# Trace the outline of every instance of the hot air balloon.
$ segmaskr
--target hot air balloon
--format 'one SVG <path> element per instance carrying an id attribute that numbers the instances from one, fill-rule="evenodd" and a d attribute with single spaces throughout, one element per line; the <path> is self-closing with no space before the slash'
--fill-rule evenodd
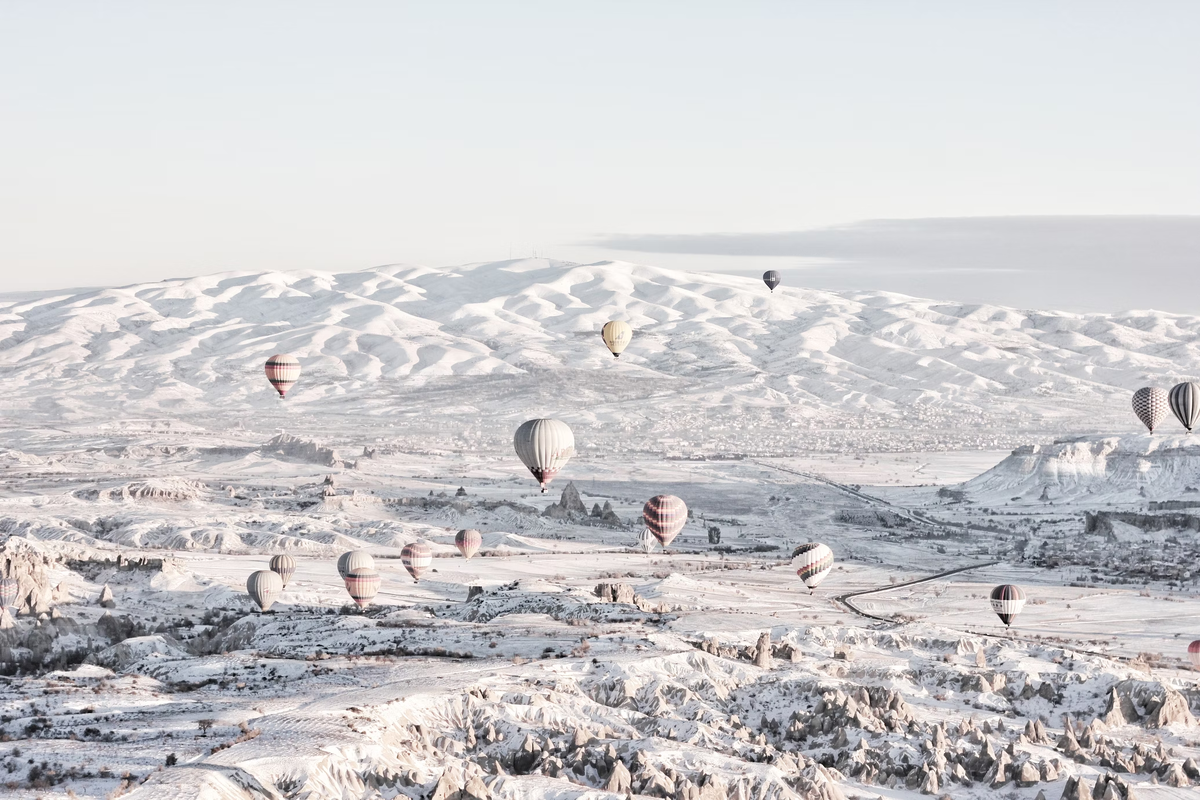
<path id="1" fill-rule="evenodd" d="M 339 573 L 344 581 L 353 569 L 362 568 L 374 569 L 374 562 L 372 557 L 366 550 L 357 550 L 344 553 L 339 558 L 337 565 Z"/>
<path id="2" fill-rule="evenodd" d="M 430 566 L 432 562 L 432 554 L 428 546 L 422 542 L 414 542 L 404 546 L 401 553 L 401 559 L 404 566 L 413 578 L 415 582 L 419 582 L 420 577 Z"/>
<path id="3" fill-rule="evenodd" d="M 1195 640 L 1190 643 L 1188 647 L 1188 655 L 1193 667 L 1200 669 L 1200 640 Z"/>
<path id="4" fill-rule="evenodd" d="M 603 341 L 614 356 L 618 358 L 631 341 L 633 330 L 626 322 L 619 320 L 612 320 L 604 325 L 601 332 Z"/>
<path id="5" fill-rule="evenodd" d="M 265 365 L 265 374 L 282 399 L 286 394 L 297 381 L 301 372 L 300 361 L 290 354 L 275 354 L 268 359 Z"/>
<path id="6" fill-rule="evenodd" d="M 792 566 L 806 586 L 810 589 L 810 593 L 820 584 L 832 568 L 834 561 L 833 553 L 827 545 L 815 542 L 798 545 L 793 552 Z"/>
<path id="7" fill-rule="evenodd" d="M 1170 390 L 1168 399 L 1171 410 L 1188 431 L 1190 433 L 1200 420 L 1200 384 L 1193 382 L 1185 382 L 1176 385 Z"/>
<path id="8" fill-rule="evenodd" d="M 1014 618 L 1020 613 L 1026 601 L 1026 595 L 1020 587 L 1015 585 L 1001 585 L 994 588 L 991 594 L 991 607 L 1005 625 L 1009 626 Z"/>
<path id="9" fill-rule="evenodd" d="M 639 535 L 637 547 L 647 553 L 651 552 L 656 542 L 654 535 L 648 528 L 643 528 Z"/>
<path id="10" fill-rule="evenodd" d="M 377 594 L 381 583 L 381 575 L 373 568 L 360 567 L 350 571 L 346 577 L 345 584 L 348 592 L 354 602 L 361 608 L 365 608 Z"/>
<path id="11" fill-rule="evenodd" d="M 1151 434 L 1165 416 L 1170 405 L 1168 394 L 1165 390 L 1155 387 L 1144 387 L 1134 393 L 1132 402 L 1134 411 L 1138 417 L 1149 430 Z"/>
<path id="12" fill-rule="evenodd" d="M 463 556 L 468 560 L 480 550 L 482 539 L 480 531 L 473 529 L 459 530 L 455 538 L 455 545 Z"/>
<path id="13" fill-rule="evenodd" d="M 270 570 L 260 570 L 251 574 L 247 582 L 247 590 L 254 602 L 258 604 L 263 612 L 268 611 L 281 594 L 284 587 L 283 581 L 279 574 Z"/>
<path id="14" fill-rule="evenodd" d="M 15 606 L 19 590 L 19 585 L 17 580 L 10 578 L 4 578 L 0 580 L 0 609 Z"/>
<path id="15" fill-rule="evenodd" d="M 780 274 L 774 270 L 768 270 L 763 275 L 763 281 L 773 293 L 773 289 L 777 287 L 781 282 Z"/>
<path id="16" fill-rule="evenodd" d="M 278 574 L 281 578 L 285 588 L 296 571 L 296 560 L 289 555 L 283 554 L 272 556 L 269 564 L 270 570 Z"/>
<path id="17" fill-rule="evenodd" d="M 687 518 L 687 506 L 680 498 L 670 495 L 658 495 L 647 501 L 643 509 L 643 518 L 647 528 L 664 548 L 668 547 L 685 525 Z"/>
<path id="18" fill-rule="evenodd" d="M 523 423 L 514 434 L 514 447 L 520 459 L 540 483 L 542 493 L 546 492 L 547 486 L 575 453 L 574 440 L 571 430 L 565 423 L 554 419 L 534 419 Z"/>

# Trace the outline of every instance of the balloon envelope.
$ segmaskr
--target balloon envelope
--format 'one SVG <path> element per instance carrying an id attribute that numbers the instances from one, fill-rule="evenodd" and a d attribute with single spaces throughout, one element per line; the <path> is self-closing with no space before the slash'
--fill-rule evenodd
<path id="1" fill-rule="evenodd" d="M 1171 410 L 1186 429 L 1190 433 L 1200 420 L 1200 384 L 1193 382 L 1185 382 L 1176 385 L 1170 390 L 1168 399 Z"/>
<path id="2" fill-rule="evenodd" d="M 1149 430 L 1151 434 L 1165 416 L 1170 405 L 1168 394 L 1165 390 L 1157 387 L 1145 387 L 1136 391 L 1133 396 L 1132 403 L 1135 414 Z"/>
<path id="3" fill-rule="evenodd" d="M 301 372 L 300 360 L 289 354 L 277 354 L 270 357 L 265 364 L 265 371 L 267 378 L 279 394 L 281 398 L 286 396 L 287 391 L 291 389 L 297 381 Z"/>
<path id="4" fill-rule="evenodd" d="M 352 599 L 361 608 L 365 608 L 377 594 L 381 584 L 381 577 L 377 571 L 372 568 L 360 567 L 350 571 L 345 580 L 347 590 Z"/>
<path id="5" fill-rule="evenodd" d="M 658 495 L 647 501 L 643 509 L 643 520 L 652 534 L 665 549 L 685 526 L 687 518 L 687 507 L 682 499 L 671 495 Z"/>
<path id="6" fill-rule="evenodd" d="M 605 324 L 602 329 L 602 337 L 605 344 L 615 357 L 619 357 L 631 341 L 633 330 L 626 322 L 619 320 L 614 320 Z"/>
<path id="7" fill-rule="evenodd" d="M 11 607 L 15 605 L 19 589 L 19 585 L 16 579 L 9 578 L 0 579 L 0 608 Z"/>
<path id="8" fill-rule="evenodd" d="M 401 553 L 401 560 L 406 569 L 414 579 L 415 582 L 419 582 L 420 577 L 430 566 L 432 562 L 432 553 L 428 546 L 422 542 L 414 542 L 404 546 Z"/>
<path id="9" fill-rule="evenodd" d="M 813 542 L 799 545 L 793 551 L 792 565 L 800 578 L 810 590 L 819 585 L 831 570 L 834 562 L 834 557 L 830 548 L 822 543 Z"/>
<path id="10" fill-rule="evenodd" d="M 481 534 L 478 530 L 472 529 L 459 530 L 456 535 L 455 540 L 455 545 L 463 556 L 468 560 L 477 553 L 481 546 L 482 542 Z"/>
<path id="11" fill-rule="evenodd" d="M 281 594 L 284 587 L 283 581 L 279 574 L 270 570 L 260 570 L 251 574 L 247 582 L 247 591 L 255 603 L 259 605 L 262 611 L 268 611 Z"/>
<path id="12" fill-rule="evenodd" d="M 638 547 L 642 550 L 647 553 L 651 552 L 656 542 L 656 538 L 649 528 L 643 528 L 638 538 Z"/>
<path id="13" fill-rule="evenodd" d="M 1188 651 L 1188 655 L 1191 662 L 1194 667 L 1200 668 L 1200 640 L 1194 640 L 1189 644 Z"/>
<path id="14" fill-rule="evenodd" d="M 772 292 L 781 282 L 780 274 L 774 270 L 768 270 L 763 275 L 763 280 Z"/>
<path id="15" fill-rule="evenodd" d="M 339 558 L 337 565 L 339 573 L 344 580 L 353 569 L 362 568 L 374 569 L 375 565 L 372 556 L 366 550 L 358 550 L 345 552 Z"/>
<path id="16" fill-rule="evenodd" d="M 990 598 L 992 609 L 1006 626 L 1011 624 L 1012 620 L 1020 613 L 1027 600 L 1025 593 L 1018 585 L 1001 585 L 994 588 Z"/>
<path id="17" fill-rule="evenodd" d="M 514 434 L 514 447 L 520 459 L 539 482 L 543 493 L 549 483 L 567 463 L 575 453 L 573 433 L 565 423 L 555 419 L 534 419 L 523 423 Z"/>
<path id="18" fill-rule="evenodd" d="M 281 577 L 284 587 L 288 584 L 296 569 L 296 561 L 290 556 L 285 554 L 281 554 L 272 557 L 269 566 L 272 571 L 277 573 Z"/>

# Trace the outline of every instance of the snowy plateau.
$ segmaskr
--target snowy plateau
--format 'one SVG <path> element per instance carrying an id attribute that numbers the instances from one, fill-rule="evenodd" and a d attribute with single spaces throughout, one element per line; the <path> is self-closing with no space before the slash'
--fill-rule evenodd
<path id="1" fill-rule="evenodd" d="M 437 800 L 905 798 L 1184 798 L 1200 796 L 1200 695 L 1186 649 L 1200 634 L 1200 445 L 1171 418 L 1150 436 L 1130 411 L 1132 391 L 1200 377 L 1200 318 L 1152 312 L 1081 314 L 969 305 L 874 292 L 829 292 L 617 262 L 588 264 L 526 259 L 440 269 L 403 265 L 352 272 L 232 273 L 134 286 L 0 295 L 0 569 L 20 587 L 14 607 L 0 615 L 0 796 L 16 798 L 431 798 Z M 572 427 L 578 452 L 544 494 L 513 452 L 513 431 L 533 417 L 556 417 Z M 641 505 L 658 493 L 682 497 L 691 517 L 668 550 L 640 551 Z M 383 584 L 365 611 L 352 604 L 334 562 L 355 548 L 371 552 Z M 266 614 L 247 597 L 246 579 L 278 553 L 294 556 L 298 570 Z M 811 594 L 789 565 L 794 546 L 824 541 L 837 562 Z M 285 401 L 273 392 L 262 366 L 273 353 L 295 354 L 304 371 Z M 1030 599 L 1009 630 L 990 611 L 990 590 L 1018 583 Z M 431 571 L 416 584 L 402 567 L 401 548 L 419 539 L 434 551 Z M 610 318 L 627 320 L 635 335 L 619 360 L 605 349 L 598 331 Z M 468 561 L 454 547 L 456 531 L 481 530 L 481 551 Z"/>

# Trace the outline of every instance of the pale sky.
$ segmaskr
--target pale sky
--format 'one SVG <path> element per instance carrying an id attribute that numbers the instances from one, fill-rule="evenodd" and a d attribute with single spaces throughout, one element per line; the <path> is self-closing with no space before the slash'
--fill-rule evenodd
<path id="1" fill-rule="evenodd" d="M 946 288 L 963 299 L 1018 303 L 995 269 L 1051 276 L 1029 305 L 1114 309 L 1146 304 L 1128 292 L 1133 280 L 1188 281 L 1192 220 L 1166 224 L 1183 237 L 1160 252 L 1162 224 L 1128 221 L 1119 231 L 1130 258 L 1104 260 L 1099 279 L 1076 283 L 1093 256 L 1061 244 L 1101 215 L 1200 216 L 1200 4 L 1191 2 L 577 2 L 0 2 L 0 291 L 131 282 L 222 271 L 304 268 L 344 270 L 398 262 L 446 265 L 537 253 L 581 262 L 611 257 L 677 266 L 754 271 L 782 265 L 790 283 L 934 293 L 939 269 L 957 277 Z M 909 235 L 892 255 L 897 220 L 934 239 L 950 217 L 1057 217 L 1051 244 L 1075 260 L 1044 256 L 1039 225 L 955 226 L 960 256 L 925 258 Z M 1155 307 L 1200 313 L 1200 305 L 1175 285 Z M 829 227 L 855 234 L 851 257 L 820 236 Z M 1011 242 L 1012 265 L 994 263 L 996 238 Z M 785 251 L 762 256 L 762 243 L 786 242 Z M 735 253 L 716 234 L 742 235 Z M 861 244 L 882 229 L 875 247 Z"/>

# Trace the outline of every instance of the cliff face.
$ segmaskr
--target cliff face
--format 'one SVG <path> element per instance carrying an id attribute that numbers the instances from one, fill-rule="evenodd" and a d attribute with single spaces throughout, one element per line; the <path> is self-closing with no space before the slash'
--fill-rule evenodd
<path id="1" fill-rule="evenodd" d="M 48 569 L 60 558 L 40 548 L 36 543 L 21 537 L 9 537 L 0 544 L 0 573 L 5 577 L 17 580 L 19 588 L 15 606 L 18 612 L 39 614 L 50 611 L 53 600 L 53 588 L 50 584 Z"/>
<path id="2" fill-rule="evenodd" d="M 1048 445 L 1031 445 L 1018 448 L 997 466 L 957 488 L 974 502 L 1001 503 L 1009 501 L 1144 503 L 1148 501 L 1182 501 L 1192 496 L 1200 506 L 1200 437 L 1147 435 L 1089 436 L 1060 440 Z"/>

